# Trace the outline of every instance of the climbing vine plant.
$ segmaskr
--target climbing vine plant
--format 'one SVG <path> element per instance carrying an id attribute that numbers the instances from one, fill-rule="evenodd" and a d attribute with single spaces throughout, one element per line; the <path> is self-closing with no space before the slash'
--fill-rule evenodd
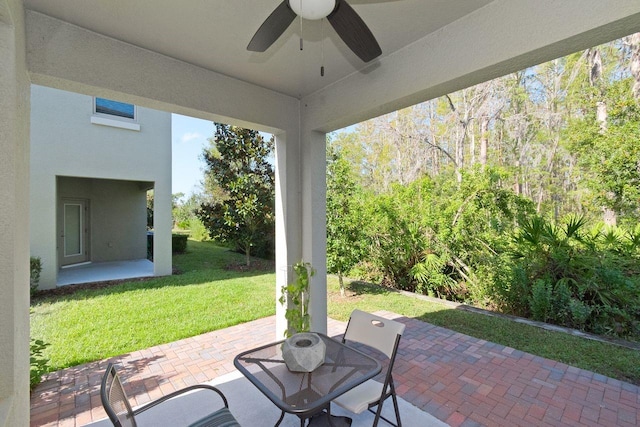
<path id="1" fill-rule="evenodd" d="M 310 316 L 308 312 L 309 300 L 309 289 L 311 276 L 314 276 L 315 272 L 310 263 L 301 261 L 293 265 L 293 270 L 295 274 L 295 280 L 282 287 L 282 294 L 279 301 L 286 309 L 285 317 L 288 323 L 288 327 L 284 336 L 289 337 L 296 333 L 307 332 L 310 330 Z"/>

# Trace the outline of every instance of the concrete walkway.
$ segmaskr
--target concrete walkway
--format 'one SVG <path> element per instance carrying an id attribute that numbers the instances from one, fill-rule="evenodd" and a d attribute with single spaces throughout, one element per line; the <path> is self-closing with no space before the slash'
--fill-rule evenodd
<path id="1" fill-rule="evenodd" d="M 489 342 L 480 340 L 417 320 L 406 318 L 387 312 L 377 312 L 382 316 L 401 321 L 407 325 L 400 347 L 394 373 L 398 394 L 408 401 L 452 426 L 599 426 L 636 426 L 640 421 L 640 390 L 637 386 Z M 109 360 L 122 364 L 124 379 L 132 404 L 139 405 L 187 385 L 208 381 L 218 376 L 234 371 L 233 358 L 238 352 L 274 341 L 275 317 L 263 319 L 140 351 L 52 373 L 31 395 L 31 426 L 80 426 L 106 417 L 100 402 L 99 390 L 101 377 Z M 329 334 L 336 336 L 344 331 L 345 323 L 329 320 Z M 242 402 L 230 402 L 231 409 L 241 407 Z"/>
<path id="2" fill-rule="evenodd" d="M 140 259 L 138 260 L 115 261 L 109 262 L 89 263 L 71 266 L 62 268 L 58 271 L 57 286 L 62 286 L 74 284 L 90 283 L 113 280 L 118 280 L 145 277 L 152 277 L 154 274 L 154 263 L 146 259 Z"/>

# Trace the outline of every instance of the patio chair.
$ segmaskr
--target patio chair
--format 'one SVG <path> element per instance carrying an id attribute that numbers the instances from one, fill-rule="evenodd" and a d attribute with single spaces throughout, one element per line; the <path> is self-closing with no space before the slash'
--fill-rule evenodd
<path id="1" fill-rule="evenodd" d="M 217 410 L 210 412 L 205 416 L 184 425 L 190 427 L 241 427 L 228 408 L 227 399 L 221 391 L 214 387 L 202 384 L 190 386 L 169 394 L 133 410 L 130 405 L 114 365 L 110 363 L 103 377 L 101 385 L 101 398 L 102 404 L 109 418 L 115 427 L 137 427 L 136 417 L 143 412 L 153 408 L 160 408 L 163 403 L 168 403 L 171 399 L 189 392 L 200 390 L 210 391 L 215 394 L 211 408 L 222 406 L 216 401 L 221 400 L 224 406 Z"/>
<path id="2" fill-rule="evenodd" d="M 376 349 L 388 357 L 389 361 L 383 384 L 373 380 L 369 380 L 361 385 L 338 397 L 333 402 L 347 410 L 357 414 L 362 413 L 365 409 L 375 414 L 373 426 L 377 426 L 380 418 L 393 426 L 402 427 L 397 399 L 392 375 L 392 371 L 400 339 L 406 326 L 401 323 L 358 310 L 353 310 L 343 338 L 343 343 L 350 341 L 357 342 Z M 391 396 L 394 406 L 397 425 L 381 415 L 383 402 Z M 376 413 L 371 409 L 377 405 Z"/>

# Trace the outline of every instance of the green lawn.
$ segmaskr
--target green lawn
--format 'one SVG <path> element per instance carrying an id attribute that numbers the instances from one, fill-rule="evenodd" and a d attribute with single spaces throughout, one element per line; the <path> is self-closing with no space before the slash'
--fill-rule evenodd
<path id="1" fill-rule="evenodd" d="M 45 354 L 51 361 L 52 370 L 137 350 L 271 315 L 275 313 L 275 275 L 271 272 L 242 272 L 223 268 L 231 262 L 242 262 L 244 257 L 209 243 L 189 241 L 188 254 L 174 256 L 174 264 L 183 274 L 141 282 L 129 282 L 103 289 L 82 291 L 69 296 L 61 296 L 38 300 L 33 303 L 31 316 L 32 336 L 51 343 Z M 413 317 L 460 332 L 630 382 L 640 385 L 640 352 L 545 330 L 503 319 L 476 314 L 409 297 L 375 286 L 364 285 L 358 282 L 349 283 L 347 297 L 339 297 L 337 279 L 329 278 L 329 317 L 346 321 L 354 307 L 368 311 L 387 310 L 409 317 Z"/>
<path id="2" fill-rule="evenodd" d="M 488 316 L 451 308 L 443 305 L 405 296 L 387 289 L 355 282 L 349 284 L 349 295 L 343 299 L 339 296 L 337 280 L 332 278 L 328 281 L 331 294 L 328 310 L 329 317 L 340 320 L 347 320 L 351 311 L 356 307 L 365 311 L 388 310 L 408 317 L 421 319 L 426 322 L 482 339 L 511 347 L 540 356 L 599 373 L 608 376 L 640 385 L 640 351 L 624 348 L 610 344 L 585 339 L 558 332 L 554 332 L 500 318 Z"/>
<path id="3" fill-rule="evenodd" d="M 69 296 L 52 297 L 35 301 L 32 305 L 31 324 L 31 336 L 52 344 L 45 352 L 45 356 L 50 358 L 50 367 L 54 370 L 137 350 L 268 316 L 275 314 L 275 274 L 271 272 L 241 272 L 224 270 L 224 266 L 231 262 L 241 261 L 245 258 L 209 243 L 189 241 L 187 254 L 174 256 L 174 264 L 183 274 L 143 281 L 129 282 L 102 289 L 80 291 Z"/>

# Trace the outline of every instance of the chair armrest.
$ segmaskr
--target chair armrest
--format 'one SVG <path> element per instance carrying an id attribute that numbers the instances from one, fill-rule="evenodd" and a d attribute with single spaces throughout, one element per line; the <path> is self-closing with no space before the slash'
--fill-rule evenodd
<path id="1" fill-rule="evenodd" d="M 162 403 L 168 400 L 183 394 L 196 390 L 200 389 L 209 390 L 214 392 L 222 399 L 225 408 L 228 408 L 228 402 L 224 394 L 220 390 L 215 387 L 209 385 L 201 384 L 186 387 L 182 389 L 175 391 L 156 400 L 143 405 L 137 409 L 133 410 L 134 415 L 137 415 Z"/>

